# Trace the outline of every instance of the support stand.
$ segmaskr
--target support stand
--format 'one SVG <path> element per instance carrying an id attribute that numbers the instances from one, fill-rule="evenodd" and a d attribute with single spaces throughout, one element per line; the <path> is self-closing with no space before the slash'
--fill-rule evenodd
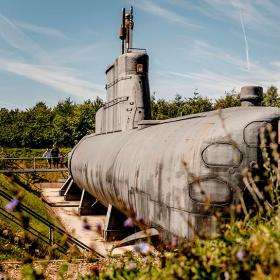
<path id="1" fill-rule="evenodd" d="M 64 200 L 67 201 L 76 201 L 81 199 L 82 192 L 80 188 L 75 184 L 72 178 L 71 179 L 64 194 Z"/>
<path id="2" fill-rule="evenodd" d="M 127 218 L 125 215 L 111 205 L 109 205 L 108 208 L 106 217 L 105 222 L 103 236 L 106 241 L 109 241 L 120 240 L 131 234 L 135 232 L 135 228 L 125 228 L 124 226 L 124 222 Z"/>
<path id="3" fill-rule="evenodd" d="M 86 191 L 83 188 L 80 204 L 78 208 L 78 212 L 80 216 L 87 215 L 105 215 L 107 211 L 107 208 L 104 206 L 97 200 Z"/>
<path id="4" fill-rule="evenodd" d="M 72 179 L 72 178 L 73 177 L 69 176 L 66 181 L 65 181 L 63 185 L 59 191 L 59 196 L 64 196 L 65 193 Z"/>

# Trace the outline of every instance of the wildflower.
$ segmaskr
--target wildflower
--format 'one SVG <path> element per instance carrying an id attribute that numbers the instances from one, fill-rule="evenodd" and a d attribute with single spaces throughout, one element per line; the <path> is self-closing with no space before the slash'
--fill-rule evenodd
<path id="1" fill-rule="evenodd" d="M 96 222 L 95 226 L 96 230 L 96 231 L 101 232 L 102 228 L 102 223 L 100 222 Z"/>
<path id="2" fill-rule="evenodd" d="M 132 270 L 136 268 L 136 264 L 134 263 L 129 263 L 127 267 L 129 270 Z"/>
<path id="3" fill-rule="evenodd" d="M 19 200 L 15 198 L 13 199 L 6 205 L 5 209 L 8 211 L 14 211 L 18 205 L 19 204 Z"/>
<path id="4" fill-rule="evenodd" d="M 147 255 L 150 251 L 151 249 L 149 244 L 145 242 L 143 242 L 142 241 L 141 246 L 140 252 L 145 255 Z"/>
<path id="5" fill-rule="evenodd" d="M 125 226 L 123 227 L 133 227 L 134 225 L 133 226 L 133 222 L 132 218 L 128 217 L 130 218 L 128 218 L 125 220 L 123 225 Z"/>
<path id="6" fill-rule="evenodd" d="M 136 253 L 140 253 L 140 244 L 138 243 L 137 242 L 134 246 L 134 250 Z"/>
<path id="7" fill-rule="evenodd" d="M 135 252 L 140 253 L 144 255 L 150 254 L 149 253 L 151 250 L 150 245 L 147 243 L 143 241 L 140 243 L 138 243 L 134 245 L 134 248 Z"/>
<path id="8" fill-rule="evenodd" d="M 136 221 L 142 224 L 144 224 L 144 220 L 143 217 L 140 216 L 136 218 Z"/>
<path id="9" fill-rule="evenodd" d="M 185 263 L 182 261 L 178 264 L 182 267 L 184 267 Z"/>
<path id="10" fill-rule="evenodd" d="M 142 260 L 143 263 L 147 263 L 148 262 L 148 258 L 146 257 L 145 256 Z"/>
<path id="11" fill-rule="evenodd" d="M 91 227 L 90 226 L 87 220 L 88 219 L 84 219 L 83 224 L 83 229 L 86 230 L 90 230 Z"/>
<path id="12" fill-rule="evenodd" d="M 238 251 L 236 254 L 237 259 L 239 260 L 243 260 L 246 255 L 245 251 L 241 249 L 239 250 Z"/>
<path id="13" fill-rule="evenodd" d="M 177 238 L 173 236 L 171 242 L 171 246 L 173 247 L 177 247 L 178 245 L 178 239 Z"/>

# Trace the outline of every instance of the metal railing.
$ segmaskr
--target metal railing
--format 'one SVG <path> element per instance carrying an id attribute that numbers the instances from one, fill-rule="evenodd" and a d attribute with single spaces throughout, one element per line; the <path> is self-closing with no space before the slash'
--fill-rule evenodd
<path id="1" fill-rule="evenodd" d="M 18 206 L 18 210 L 26 213 L 36 220 L 38 222 L 48 227 L 49 231 L 49 235 L 47 236 L 37 230 L 33 227 L 29 225 L 23 227 L 21 220 L 13 214 L 2 207 L 0 207 L 0 214 L 23 228 L 30 233 L 49 245 L 56 245 L 57 249 L 62 253 L 66 254 L 69 247 L 61 244 L 61 241 L 66 238 L 66 245 L 74 245 L 83 250 L 94 253 L 96 256 L 101 257 L 99 254 L 88 246 L 66 232 L 66 231 L 52 223 L 28 207 L 20 202 Z M 5 199 L 9 202 L 14 198 L 4 191 L 0 189 L 0 196 Z"/>
<path id="2" fill-rule="evenodd" d="M 4 157 L 0 158 L 0 173 L 11 172 L 48 172 L 63 171 L 67 171 L 67 164 L 64 160 L 63 158 L 57 157 L 52 157 L 48 158 L 42 157 L 34 157 L 30 158 L 26 157 L 20 158 L 13 157 L 15 158 L 2 158 Z"/>

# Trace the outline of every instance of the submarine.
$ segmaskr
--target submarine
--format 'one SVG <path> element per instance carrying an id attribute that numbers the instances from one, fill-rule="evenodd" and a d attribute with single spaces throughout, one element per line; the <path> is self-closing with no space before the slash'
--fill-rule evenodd
<path id="1" fill-rule="evenodd" d="M 124 237 L 126 229 L 123 228 L 123 221 L 129 213 L 136 219 L 141 219 L 147 227 L 155 229 L 169 240 L 173 236 L 192 239 L 198 232 L 208 234 L 215 232 L 218 222 L 213 216 L 214 211 L 222 211 L 230 206 L 240 203 L 240 193 L 245 192 L 242 171 L 247 168 L 261 163 L 260 130 L 270 123 L 277 134 L 280 115 L 280 108 L 262 106 L 263 88 L 258 86 L 242 86 L 240 97 L 242 106 L 195 114 L 164 120 L 151 120 L 149 76 L 149 57 L 145 49 L 134 48 L 132 44 L 134 23 L 133 7 L 127 12 L 123 8 L 120 35 L 121 53 L 106 70 L 106 102 L 96 115 L 95 132 L 82 138 L 70 153 L 68 167 L 71 175 L 60 191 L 66 200 L 71 200 L 71 196 L 79 197 L 81 213 L 107 213 L 104 231 L 105 239 Z"/>

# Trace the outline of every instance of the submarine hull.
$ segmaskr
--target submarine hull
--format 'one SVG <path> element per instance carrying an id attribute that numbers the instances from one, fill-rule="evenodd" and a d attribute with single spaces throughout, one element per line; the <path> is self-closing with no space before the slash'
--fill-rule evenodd
<path id="1" fill-rule="evenodd" d="M 85 137 L 73 150 L 70 159 L 69 166 L 72 178 L 77 185 L 88 192 L 106 206 L 110 204 L 126 214 L 128 208 L 133 215 L 144 220 L 146 224 L 157 228 L 168 234 L 183 237 L 191 238 L 195 235 L 196 231 L 209 233 L 215 232 L 215 221 L 210 214 L 217 210 L 238 202 L 238 193 L 244 189 L 241 172 L 250 163 L 258 161 L 259 154 L 258 147 L 259 129 L 272 121 L 280 118 L 280 110 L 276 108 L 254 107 L 239 107 L 193 115 L 159 122 L 147 121 L 140 122 L 137 129 L 105 134 L 93 134 Z"/>

